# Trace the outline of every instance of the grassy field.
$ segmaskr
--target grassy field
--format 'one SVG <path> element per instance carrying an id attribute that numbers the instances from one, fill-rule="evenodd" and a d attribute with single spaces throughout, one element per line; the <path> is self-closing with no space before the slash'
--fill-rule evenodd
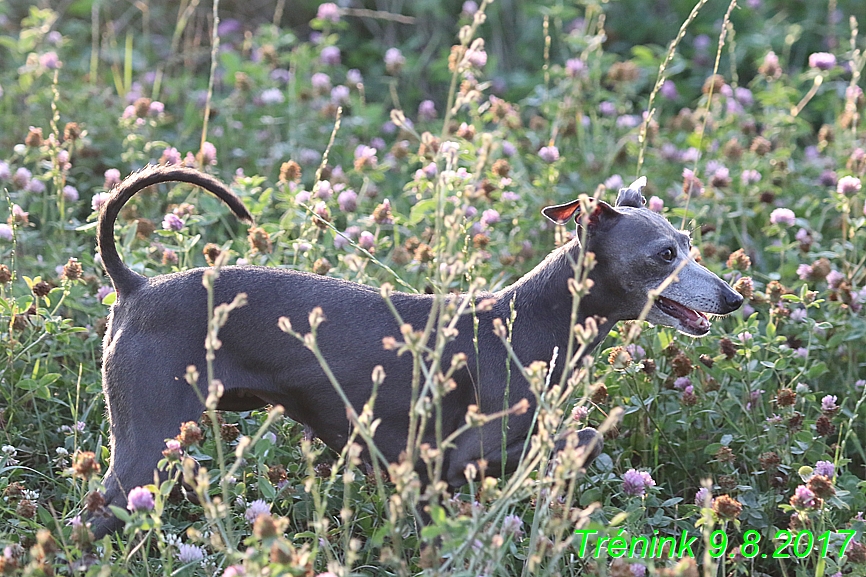
<path id="1" fill-rule="evenodd" d="M 14 575 L 357 575 L 866 576 L 866 316 L 866 154 L 862 9 L 858 3 L 702 2 L 649 11 L 642 3 L 440 2 L 380 2 L 375 10 L 331 4 L 276 2 L 266 14 L 241 5 L 205 6 L 191 0 L 167 7 L 78 0 L 53 10 L 0 2 L 0 408 L 0 573 Z M 101 384 L 102 339 L 114 293 L 96 252 L 94 223 L 109 190 L 125 176 L 151 163 L 196 166 L 230 183 L 256 218 L 252 228 L 238 223 L 217 199 L 189 186 L 162 186 L 136 197 L 122 212 L 115 235 L 125 263 L 147 276 L 220 263 L 285 267 L 408 292 L 499 290 L 521 277 L 576 231 L 544 221 L 540 209 L 585 195 L 612 202 L 621 187 L 646 174 L 648 206 L 690 232 L 702 263 L 746 297 L 746 304 L 699 339 L 641 322 L 620 324 L 563 386 L 544 387 L 545 366 L 526 368 L 538 392 L 537 428 L 522 466 L 509 478 L 474 481 L 452 496 L 435 482 L 423 492 L 410 462 L 371 474 L 352 443 L 335 453 L 276 410 L 204 415 L 197 443 L 190 424 L 178 440 L 167 439 L 164 482 L 135 489 L 124 532 L 95 540 L 88 526 L 109 461 L 108 424 Z M 568 450 L 549 465 L 555 434 L 589 425 L 605 431 L 604 454 L 584 472 Z M 411 385 L 439 382 L 451 359 L 437 359 L 449 335 L 440 330 L 431 356 L 414 340 L 405 351 L 429 367 Z M 421 531 L 414 520 L 429 496 L 431 521 Z M 200 503 L 179 494 L 184 471 Z M 441 454 L 418 447 L 414 458 L 441 463 Z M 668 537 L 674 549 L 653 546 Z"/>

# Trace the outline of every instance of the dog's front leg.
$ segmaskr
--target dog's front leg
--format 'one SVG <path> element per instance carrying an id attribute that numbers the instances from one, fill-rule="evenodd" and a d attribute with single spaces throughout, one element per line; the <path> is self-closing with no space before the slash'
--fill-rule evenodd
<path id="1" fill-rule="evenodd" d="M 134 346 L 107 347 L 104 361 L 103 382 L 110 424 L 111 462 L 104 479 L 106 504 L 126 508 L 129 490 L 152 483 L 157 462 L 161 459 L 166 440 L 177 436 L 182 423 L 199 419 L 204 408 L 195 391 L 184 379 L 186 367 L 182 363 L 168 364 L 168 358 L 163 358 L 163 366 L 150 354 L 146 354 L 148 339 L 139 335 Z M 98 537 L 121 528 L 121 523 L 112 515 L 93 518 L 93 530 Z"/>

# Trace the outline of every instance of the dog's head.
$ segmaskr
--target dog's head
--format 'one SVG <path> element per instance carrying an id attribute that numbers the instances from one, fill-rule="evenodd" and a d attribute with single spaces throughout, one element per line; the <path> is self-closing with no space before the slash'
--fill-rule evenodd
<path id="1" fill-rule="evenodd" d="M 743 298 L 724 281 L 694 260 L 691 251 L 691 240 L 688 232 L 675 229 L 664 217 L 646 208 L 642 190 L 646 184 L 646 177 L 641 177 L 629 186 L 620 190 L 614 207 L 602 201 L 584 198 L 560 205 L 545 208 L 542 213 L 556 224 L 566 224 L 573 218 L 583 228 L 588 250 L 594 253 L 598 262 L 590 275 L 596 285 L 592 290 L 595 301 L 604 298 L 616 303 L 609 310 L 620 320 L 638 319 L 643 312 L 650 292 L 664 287 L 644 318 L 649 322 L 671 327 L 691 336 L 703 336 L 709 331 L 710 323 L 707 314 L 727 314 L 741 307 Z"/>

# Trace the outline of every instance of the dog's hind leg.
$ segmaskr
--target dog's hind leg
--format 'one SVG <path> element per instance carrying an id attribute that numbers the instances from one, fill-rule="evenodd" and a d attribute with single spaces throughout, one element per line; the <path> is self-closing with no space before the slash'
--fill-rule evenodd
<path id="1" fill-rule="evenodd" d="M 184 379 L 186 367 L 164 365 L 159 367 L 158 347 L 146 347 L 147 340 L 138 335 L 135 346 L 107 348 L 103 381 L 110 425 L 111 463 L 104 478 L 106 504 L 126 508 L 128 492 L 135 487 L 153 483 L 155 464 L 161 459 L 166 440 L 177 436 L 182 422 L 199 420 L 203 406 L 196 392 Z M 120 522 L 112 516 L 94 519 L 94 533 L 101 535 L 119 528 Z"/>

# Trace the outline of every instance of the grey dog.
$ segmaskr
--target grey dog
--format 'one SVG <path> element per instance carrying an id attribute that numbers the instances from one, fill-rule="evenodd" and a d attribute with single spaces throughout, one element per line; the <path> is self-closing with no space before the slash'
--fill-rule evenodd
<path id="1" fill-rule="evenodd" d="M 218 409 L 250 410 L 269 405 L 282 405 L 289 417 L 307 426 L 327 445 L 338 450 L 345 445 L 351 430 L 343 402 L 313 354 L 301 342 L 278 328 L 279 317 L 289 317 L 296 331 L 306 334 L 310 310 L 320 306 L 326 320 L 318 329 L 318 346 L 352 405 L 359 412 L 371 395 L 373 367 L 382 366 L 386 377 L 379 388 L 374 417 L 381 420 L 373 441 L 386 460 L 396 463 L 407 446 L 413 359 L 382 347 L 385 337 L 401 337 L 400 326 L 378 289 L 333 278 L 283 269 L 252 266 L 222 267 L 214 288 L 215 303 L 230 302 L 239 293 L 247 293 L 248 304 L 233 311 L 218 336 L 223 343 L 214 360 L 214 375 L 225 387 Z M 123 205 L 142 188 L 174 180 L 198 185 L 222 199 L 242 221 L 252 220 L 241 200 L 217 179 L 192 169 L 168 166 L 147 168 L 132 175 L 118 185 L 102 208 L 96 232 L 103 264 L 117 292 L 104 341 L 103 384 L 110 423 L 111 462 L 104 480 L 107 504 L 124 506 L 129 489 L 151 482 L 166 439 L 176 436 L 180 423 L 198 419 L 204 409 L 198 395 L 184 379 L 188 366 L 206 367 L 207 298 L 202 268 L 148 278 L 135 273 L 121 261 L 114 240 L 114 224 Z M 478 302 L 491 298 L 495 304 L 476 311 L 477 332 L 472 315 L 464 315 L 456 322 L 457 334 L 446 346 L 444 359 L 463 352 L 468 362 L 453 375 L 456 386 L 441 399 L 442 439 L 465 423 L 471 404 L 486 415 L 503 409 L 507 382 L 510 407 L 527 398 L 529 411 L 511 416 L 504 436 L 500 419 L 462 433 L 444 453 L 444 480 L 454 488 L 465 484 L 465 467 L 485 460 L 488 475 L 514 471 L 533 423 L 535 396 L 493 329 L 495 319 L 507 320 L 516 311 L 510 341 L 523 366 L 537 360 L 550 361 L 555 349 L 565 352 L 572 331 L 570 282 L 581 249 L 577 238 L 557 249 L 523 278 L 498 292 L 477 295 Z M 620 193 L 615 207 L 598 200 L 584 220 L 586 249 L 595 254 L 596 264 L 589 274 L 594 286 L 579 304 L 577 323 L 596 317 L 599 330 L 593 346 L 600 342 L 617 321 L 640 318 L 650 293 L 675 272 L 677 280 L 662 290 L 645 319 L 699 337 L 711 327 L 705 313 L 728 314 L 739 307 L 744 299 L 719 278 L 690 257 L 690 237 L 644 206 L 642 179 Z M 435 297 L 395 292 L 389 297 L 403 321 L 418 329 L 426 324 Z M 544 215 L 562 225 L 580 213 L 581 203 L 575 201 L 544 209 Z M 601 451 L 602 438 L 593 428 L 577 432 L 589 464 Z M 114 516 L 94 519 L 94 532 L 99 536 L 120 527 Z M 564 362 L 553 367 L 551 382 L 559 382 Z M 436 444 L 431 425 L 421 440 Z M 422 463 L 417 472 L 426 481 L 426 469 Z"/>

